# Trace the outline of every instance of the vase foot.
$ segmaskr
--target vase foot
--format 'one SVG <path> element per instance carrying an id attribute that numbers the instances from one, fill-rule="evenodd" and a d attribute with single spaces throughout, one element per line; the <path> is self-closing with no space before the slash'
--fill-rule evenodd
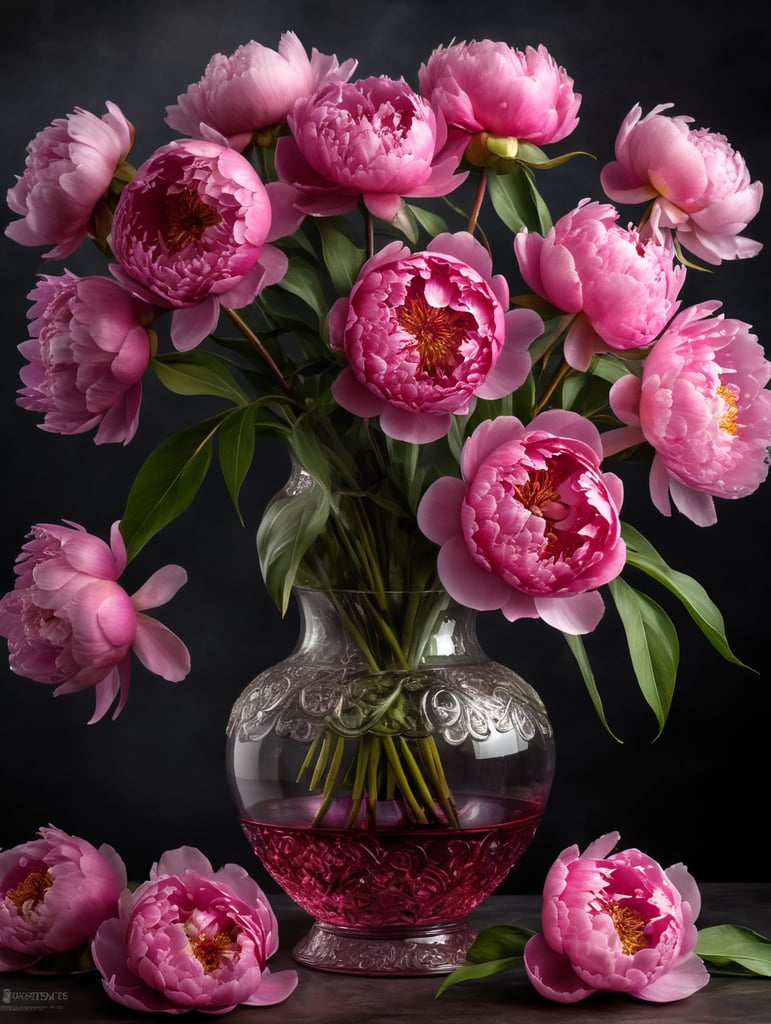
<path id="1" fill-rule="evenodd" d="M 465 921 L 410 930 L 390 928 L 364 930 L 335 927 L 316 921 L 306 936 L 294 948 L 292 954 L 295 960 L 302 965 L 323 971 L 370 976 L 397 977 L 422 976 L 449 973 L 465 962 L 465 953 L 477 935 Z"/>

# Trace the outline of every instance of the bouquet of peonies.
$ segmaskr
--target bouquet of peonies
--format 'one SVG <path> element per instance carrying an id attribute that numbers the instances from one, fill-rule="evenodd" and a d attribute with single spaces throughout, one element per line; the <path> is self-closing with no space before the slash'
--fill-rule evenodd
<path id="1" fill-rule="evenodd" d="M 107 544 L 76 524 L 35 524 L 18 560 L 16 586 L 0 600 L 0 624 L 14 672 L 66 692 L 95 688 L 95 720 L 127 699 L 131 654 L 164 679 L 182 679 L 190 669 L 186 645 L 145 611 L 168 601 L 187 578 L 179 566 L 165 566 L 131 597 L 118 582 L 127 562 L 192 503 L 215 457 L 238 515 L 240 490 L 265 437 L 283 441 L 293 463 L 292 485 L 266 507 L 256 535 L 265 585 L 283 613 L 295 584 L 366 593 L 376 629 L 357 632 L 373 672 L 404 669 L 420 658 L 415 606 L 394 595 L 442 589 L 467 608 L 501 611 L 507 620 L 539 618 L 566 637 L 601 720 L 605 714 L 582 638 L 596 628 L 610 600 L 618 611 L 640 690 L 664 727 L 679 662 L 677 631 L 662 606 L 624 578 L 628 566 L 675 595 L 719 654 L 734 661 L 718 609 L 695 580 L 671 567 L 625 516 L 621 472 L 626 460 L 650 462 L 650 501 L 664 517 L 674 508 L 703 528 L 716 523 L 715 498 L 736 499 L 754 492 L 767 476 L 771 432 L 771 366 L 749 324 L 722 314 L 718 300 L 686 305 L 687 276 L 701 267 L 754 256 L 762 247 L 743 233 L 759 209 L 762 189 L 726 138 L 663 106 L 627 113 L 599 179 L 604 201 L 578 196 L 576 206 L 553 219 L 538 182 L 587 157 L 561 146 L 577 126 L 580 100 L 572 79 L 543 46 L 520 51 L 500 41 L 462 42 L 436 48 L 417 72 L 416 90 L 401 78 L 354 78 L 357 62 L 307 50 L 287 31 L 275 51 L 254 41 L 212 60 L 201 78 L 167 108 L 166 124 L 181 136 L 136 160 L 134 127 L 112 102 L 101 116 L 80 108 L 47 126 L 29 144 L 25 170 L 8 193 L 11 238 L 62 262 L 81 245 L 95 243 L 105 255 L 104 274 L 43 273 L 32 290 L 18 403 L 41 416 L 43 429 L 67 435 L 93 430 L 95 443 L 129 444 L 140 423 L 143 377 L 152 372 L 171 393 L 217 399 L 218 412 L 163 439 L 139 471 Z M 633 224 L 612 203 L 635 207 Z"/>

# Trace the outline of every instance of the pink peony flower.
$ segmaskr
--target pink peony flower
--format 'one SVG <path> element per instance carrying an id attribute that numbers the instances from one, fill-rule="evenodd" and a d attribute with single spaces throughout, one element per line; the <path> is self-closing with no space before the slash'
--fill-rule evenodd
<path id="1" fill-rule="evenodd" d="M 68 834 L 53 826 L 39 829 L 40 838 L 0 852 L 0 971 L 24 970 L 50 954 L 74 951 L 92 938 L 104 920 L 117 914 L 119 895 L 126 882 L 126 868 L 113 848 L 105 844 L 97 849 L 85 840 Z"/>
<path id="2" fill-rule="evenodd" d="M 30 339 L 19 345 L 19 350 L 29 363 L 19 372 L 24 386 L 19 392 L 18 405 L 45 414 L 41 429 L 62 434 L 82 433 L 96 427 L 95 443 L 129 442 L 137 430 L 142 392 L 141 379 L 150 361 L 151 345 L 148 328 L 153 318 L 153 309 L 124 290 L 120 283 L 99 276 L 80 278 L 66 271 L 62 277 L 41 275 L 41 283 L 27 296 L 34 302 L 28 314 L 30 321 Z"/>
<path id="3" fill-rule="evenodd" d="M 121 696 L 113 718 L 121 712 L 128 694 L 131 649 L 146 668 L 170 681 L 181 681 L 191 668 L 188 650 L 176 635 L 142 611 L 166 603 L 187 580 L 183 568 L 170 564 L 157 571 L 132 597 L 116 582 L 126 566 L 126 550 L 116 522 L 112 528 L 110 546 L 75 523 L 68 526 L 41 524 L 33 526 L 16 564 L 16 587 L 0 600 L 0 634 L 8 639 L 10 667 L 17 675 L 54 686 L 57 695 L 95 687 L 96 707 L 91 723 L 101 719 L 117 695 Z"/>
<path id="4" fill-rule="evenodd" d="M 645 440 L 656 450 L 650 476 L 650 490 L 654 505 L 664 516 L 671 513 L 669 494 L 679 510 L 699 526 L 711 525 L 717 520 L 713 496 L 738 499 L 755 491 L 768 475 L 767 451 L 771 445 L 771 392 L 765 388 L 771 376 L 771 365 L 747 323 L 712 315 L 721 305 L 716 302 L 703 302 L 685 310 L 677 316 L 644 360 L 641 379 L 631 374 L 614 383 L 610 393 L 611 409 L 626 426 L 603 435 L 604 450 L 608 455 Z"/>
<path id="5" fill-rule="evenodd" d="M 403 81 L 380 76 L 347 83 L 330 83 L 309 97 L 298 100 L 288 118 L 292 136 L 279 138 L 276 147 L 276 169 L 281 179 L 295 188 L 297 207 L 306 214 L 335 215 L 352 210 L 361 198 L 371 214 L 390 222 L 400 211 L 401 197 L 442 196 L 456 189 L 467 175 L 455 173 L 459 159 L 454 155 L 437 162 L 436 157 L 446 140 L 446 127 L 427 103 Z"/>
<path id="6" fill-rule="evenodd" d="M 542 932 L 530 938 L 524 950 L 525 969 L 533 985 L 545 997 L 561 1003 L 575 1003 L 600 990 L 620 992 L 651 1002 L 666 1002 L 686 998 L 707 984 L 710 977 L 701 959 L 693 952 L 697 938 L 695 922 L 702 904 L 697 884 L 682 863 L 665 869 L 639 850 L 630 849 L 610 854 L 620 837 L 616 831 L 599 838 L 580 855 L 577 845 L 563 851 L 548 873 L 543 891 Z"/>
<path id="7" fill-rule="evenodd" d="M 484 132 L 495 137 L 509 138 L 539 146 L 562 140 L 574 130 L 578 122 L 577 114 L 581 99 L 573 90 L 573 80 L 556 63 L 542 44 L 536 49 L 528 47 L 524 53 L 502 42 L 484 40 L 458 43 L 436 49 L 419 71 L 420 92 L 444 117 L 452 135 L 459 136 L 467 142 L 476 134 Z"/>
<path id="8" fill-rule="evenodd" d="M 744 160 L 732 147 L 724 136 L 705 129 L 688 128 L 694 119 L 683 116 L 672 117 L 661 114 L 673 104 L 658 105 L 642 119 L 639 103 L 633 107 L 623 122 L 615 143 L 616 160 L 608 163 L 601 171 L 602 187 L 610 199 L 623 203 L 638 203 L 653 200 L 647 230 L 659 238 L 663 229 L 674 231 L 681 245 L 702 260 L 715 266 L 725 260 L 753 257 L 763 245 L 740 235 L 759 210 L 763 192 L 762 182 L 752 182 Z"/>
<path id="9" fill-rule="evenodd" d="M 214 54 L 200 81 L 189 86 L 186 93 L 179 95 L 177 104 L 167 107 L 166 123 L 181 134 L 196 138 L 213 138 L 212 132 L 223 136 L 234 149 L 242 151 L 255 135 L 284 123 L 296 100 L 309 95 L 329 82 L 348 81 L 358 62 L 350 59 L 339 65 L 336 57 L 321 54 L 314 47 L 310 60 L 295 32 L 286 32 L 281 37 L 276 51 L 253 41 L 237 48 L 232 55 Z"/>
<path id="10" fill-rule="evenodd" d="M 179 1014 L 194 1010 L 209 1013 L 225 1013 L 241 1003 L 252 1006 L 278 1004 L 291 994 L 297 983 L 296 971 L 284 971 L 272 974 L 265 964 L 278 947 L 277 921 L 265 894 L 243 869 L 230 863 L 214 873 L 208 859 L 195 848 L 184 847 L 165 853 L 151 871 L 149 879 L 132 892 L 125 889 L 120 900 L 119 916 L 103 923 L 92 944 L 92 954 L 108 995 L 116 1002 L 133 1010 Z"/>
<path id="11" fill-rule="evenodd" d="M 529 310 L 507 310 L 510 292 L 504 277 L 492 274 L 492 261 L 484 247 L 467 232 L 438 235 L 423 252 L 413 254 L 399 242 L 391 243 L 365 264 L 349 296 L 338 301 L 330 313 L 330 335 L 332 347 L 345 350 L 349 363 L 332 386 L 333 395 L 342 406 L 362 418 L 379 416 L 383 431 L 394 438 L 418 443 L 434 440 L 448 433 L 454 415 L 467 415 L 477 398 L 499 398 L 514 391 L 526 378 L 532 364 L 526 348 L 544 329 L 540 316 Z"/>
<path id="12" fill-rule="evenodd" d="M 625 563 L 625 547 L 620 535 L 619 513 L 623 488 L 616 475 L 600 472 L 601 445 L 599 432 L 591 422 L 571 411 L 551 410 L 538 414 L 526 428 L 516 417 L 503 416 L 482 422 L 463 446 L 461 465 L 463 479 L 443 476 L 429 486 L 418 508 L 418 524 L 425 536 L 441 545 L 437 565 L 442 584 L 452 597 L 465 606 L 481 610 L 500 609 L 508 620 L 539 617 L 555 628 L 574 635 L 592 631 L 601 618 L 605 607 L 596 588 L 619 575 Z"/>
<path id="13" fill-rule="evenodd" d="M 685 267 L 673 265 L 672 248 L 651 240 L 643 241 L 634 229 L 623 229 L 616 224 L 618 213 L 612 206 L 584 200 L 577 208 L 561 218 L 544 237 L 524 229 L 515 237 L 514 248 L 523 278 L 534 291 L 560 310 L 576 314 L 565 340 L 564 352 L 567 361 L 574 369 L 587 370 L 595 352 L 644 348 L 652 343 L 678 308 L 677 297 L 684 281 Z"/>
<path id="14" fill-rule="evenodd" d="M 13 240 L 25 246 L 53 245 L 44 255 L 48 258 L 61 259 L 71 254 L 90 235 L 95 236 L 92 219 L 111 182 L 116 170 L 125 160 L 133 143 L 134 129 L 115 104 L 107 102 L 107 113 L 99 117 L 78 107 L 65 118 L 57 119 L 39 133 L 28 145 L 25 172 L 7 192 L 8 207 L 22 218 L 9 224 L 5 232 Z"/>
<path id="15" fill-rule="evenodd" d="M 247 160 L 231 148 L 200 140 L 180 140 L 159 149 L 143 164 L 123 191 L 115 212 L 110 243 L 117 260 L 112 272 L 125 286 L 146 301 L 172 310 L 172 342 L 180 351 L 194 347 L 215 328 L 221 304 L 240 308 L 250 303 L 261 288 L 275 280 L 259 261 L 271 224 L 271 205 L 265 187 Z M 285 269 L 285 262 L 279 270 L 279 279 Z"/>

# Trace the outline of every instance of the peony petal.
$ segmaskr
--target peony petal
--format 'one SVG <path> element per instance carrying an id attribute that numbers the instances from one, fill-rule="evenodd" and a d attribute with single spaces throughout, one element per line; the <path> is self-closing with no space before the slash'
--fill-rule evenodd
<path id="1" fill-rule="evenodd" d="M 215 330 L 219 317 L 220 306 L 218 301 L 212 296 L 208 296 L 195 306 L 175 309 L 172 316 L 171 336 L 174 347 L 179 351 L 185 352 L 195 347 Z"/>
<path id="2" fill-rule="evenodd" d="M 144 666 L 149 670 L 169 681 L 178 682 L 185 678 L 190 670 L 190 656 L 187 647 L 172 631 L 154 619 L 138 612 L 136 634 L 132 648 Z"/>
<path id="3" fill-rule="evenodd" d="M 460 533 L 460 510 L 465 494 L 465 485 L 461 479 L 450 477 L 442 477 L 431 485 L 424 494 L 417 511 L 417 524 L 428 539 L 441 545 Z"/>
<path id="4" fill-rule="evenodd" d="M 454 599 L 465 606 L 479 610 L 498 610 L 504 605 L 512 589 L 501 579 L 488 572 L 473 559 L 462 536 L 456 535 L 441 547 L 437 560 L 438 572 L 443 586 Z"/>
<path id="5" fill-rule="evenodd" d="M 263 972 L 259 986 L 249 998 L 244 1001 L 244 1005 L 254 1006 L 273 1005 L 283 1001 L 288 998 L 296 988 L 298 983 L 298 976 L 296 971 L 288 970 L 272 973 L 267 967 Z"/>
<path id="6" fill-rule="evenodd" d="M 187 581 L 188 577 L 187 572 L 178 565 L 170 564 L 156 571 L 131 597 L 131 602 L 136 610 L 144 610 L 158 607 L 170 600 Z"/>
<path id="7" fill-rule="evenodd" d="M 567 958 L 556 953 L 549 947 L 541 934 L 537 934 L 528 940 L 524 953 L 524 962 L 527 974 L 532 984 L 540 994 L 549 999 L 566 1004 L 577 1002 L 593 994 L 595 990 L 583 983 L 571 966 Z"/>
<path id="8" fill-rule="evenodd" d="M 651 1002 L 670 1002 L 688 997 L 708 984 L 710 975 L 702 960 L 695 954 L 690 954 L 679 961 L 649 985 L 631 992 L 636 998 Z"/>
<path id="9" fill-rule="evenodd" d="M 535 597 L 535 605 L 539 615 L 544 622 L 556 629 L 572 635 L 582 635 L 592 632 L 602 619 L 604 612 L 604 602 L 599 592 L 595 590 L 566 597 Z"/>

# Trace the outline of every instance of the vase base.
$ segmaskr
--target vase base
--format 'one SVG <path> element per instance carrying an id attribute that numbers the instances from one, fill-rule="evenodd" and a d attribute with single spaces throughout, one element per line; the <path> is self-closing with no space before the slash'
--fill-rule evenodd
<path id="1" fill-rule="evenodd" d="M 465 921 L 410 930 L 388 928 L 363 930 L 334 927 L 317 921 L 306 936 L 293 948 L 292 955 L 299 964 L 323 971 L 377 977 L 415 977 L 449 973 L 464 963 L 467 950 L 477 935 Z"/>

